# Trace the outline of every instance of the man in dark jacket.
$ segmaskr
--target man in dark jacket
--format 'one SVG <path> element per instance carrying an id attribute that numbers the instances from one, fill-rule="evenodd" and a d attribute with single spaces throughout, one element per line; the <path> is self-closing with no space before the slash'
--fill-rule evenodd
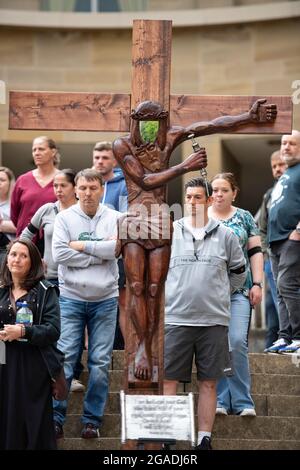
<path id="1" fill-rule="evenodd" d="M 260 208 L 258 222 L 262 244 L 262 249 L 264 257 L 264 270 L 268 285 L 268 289 L 266 292 L 265 304 L 266 308 L 266 321 L 267 325 L 266 342 L 266 348 L 269 348 L 278 338 L 279 323 L 278 314 L 278 302 L 275 281 L 271 269 L 271 264 L 268 249 L 268 235 L 267 231 L 268 227 L 268 222 L 269 210 L 271 203 L 272 192 L 277 182 L 286 169 L 286 165 L 280 154 L 280 149 L 271 154 L 270 162 L 271 164 L 272 174 L 275 181 L 274 186 L 268 189 L 264 195 L 261 207 Z"/>
<path id="2" fill-rule="evenodd" d="M 97 170 L 101 175 L 104 184 L 103 189 L 104 189 L 101 203 L 111 208 L 120 212 L 126 212 L 128 203 L 128 194 L 125 179 L 121 168 L 117 166 L 117 162 L 113 154 L 111 142 L 104 141 L 95 143 L 93 151 L 93 169 Z M 126 283 L 123 260 L 119 258 L 118 262 L 119 274 L 119 305 L 117 322 L 114 345 L 114 349 L 124 349 L 124 342 L 123 337 L 125 333 L 125 281 Z"/>

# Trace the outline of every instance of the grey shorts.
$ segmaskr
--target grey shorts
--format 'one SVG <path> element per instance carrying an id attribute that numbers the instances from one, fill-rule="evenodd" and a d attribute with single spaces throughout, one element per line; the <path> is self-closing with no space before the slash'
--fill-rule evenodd
<path id="1" fill-rule="evenodd" d="M 174 380 L 182 382 L 190 382 L 194 356 L 197 370 L 197 380 L 217 380 L 224 377 L 224 369 L 228 363 L 229 359 L 228 336 L 228 327 L 219 325 L 200 327 L 202 326 L 187 326 L 165 325 L 164 373 L 165 380 Z"/>

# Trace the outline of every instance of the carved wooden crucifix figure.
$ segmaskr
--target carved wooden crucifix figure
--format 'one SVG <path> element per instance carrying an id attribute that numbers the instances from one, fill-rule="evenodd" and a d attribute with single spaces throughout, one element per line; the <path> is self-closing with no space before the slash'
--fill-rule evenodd
<path id="1" fill-rule="evenodd" d="M 128 136 L 117 139 L 113 146 L 114 154 L 124 172 L 129 192 L 129 214 L 122 218 L 119 229 L 118 251 L 123 254 L 127 281 L 126 315 L 127 315 L 125 382 L 126 391 L 132 390 L 136 393 L 162 393 L 163 373 L 163 288 L 168 269 L 171 241 L 171 227 L 169 215 L 166 210 L 166 183 L 180 175 L 206 166 L 206 156 L 204 148 L 192 155 L 179 165 L 169 168 L 169 160 L 174 148 L 189 138 L 190 134 L 197 136 L 219 133 L 290 133 L 292 125 L 292 105 L 290 97 L 278 96 L 222 96 L 170 95 L 171 33 L 171 21 L 136 20 L 133 27 L 132 72 L 132 94 L 31 92 L 10 92 L 10 129 L 70 130 L 130 132 Z M 158 122 L 156 136 L 149 141 L 142 136 L 141 125 L 146 121 Z"/>

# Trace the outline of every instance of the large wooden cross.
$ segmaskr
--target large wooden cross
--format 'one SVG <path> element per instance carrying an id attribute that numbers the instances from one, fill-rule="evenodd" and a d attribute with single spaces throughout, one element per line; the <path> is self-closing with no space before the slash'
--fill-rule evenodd
<path id="1" fill-rule="evenodd" d="M 245 125 L 235 132 L 251 134 L 275 133 L 279 134 L 291 132 L 292 114 L 292 103 L 289 96 L 212 96 L 190 95 L 170 95 L 171 36 L 172 32 L 171 21 L 135 20 L 133 27 L 132 68 L 132 94 L 44 92 L 26 92 L 10 91 L 9 122 L 10 129 L 37 130 L 100 131 L 129 132 L 131 110 L 144 101 L 149 100 L 159 102 L 169 113 L 171 126 L 179 125 L 185 127 L 197 121 L 209 121 L 222 115 L 236 115 L 244 113 L 257 98 L 267 98 L 268 103 L 277 104 L 278 113 L 275 123 L 251 124 Z M 163 367 L 163 353 L 162 343 L 163 321 L 161 316 L 159 330 L 155 340 L 158 348 L 158 378 L 152 382 L 157 385 L 156 392 L 162 393 Z M 130 371 L 128 360 L 132 339 L 132 328 L 130 326 L 126 341 L 126 366 L 125 387 L 126 391 L 133 389 L 129 386 L 137 384 Z M 140 384 L 140 393 L 154 391 L 150 383 Z M 136 393 L 137 387 L 132 387 Z"/>

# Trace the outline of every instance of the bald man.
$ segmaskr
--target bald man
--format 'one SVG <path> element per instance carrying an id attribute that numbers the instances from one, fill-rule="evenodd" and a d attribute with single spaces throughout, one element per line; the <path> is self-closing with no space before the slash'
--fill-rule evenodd
<path id="1" fill-rule="evenodd" d="M 277 283 L 280 331 L 279 338 L 266 352 L 292 353 L 300 351 L 300 131 L 293 130 L 291 135 L 283 135 L 281 142 L 281 156 L 287 166 L 287 170 L 279 179 L 272 193 L 269 215 L 268 229 L 271 255 L 272 270 Z"/>

